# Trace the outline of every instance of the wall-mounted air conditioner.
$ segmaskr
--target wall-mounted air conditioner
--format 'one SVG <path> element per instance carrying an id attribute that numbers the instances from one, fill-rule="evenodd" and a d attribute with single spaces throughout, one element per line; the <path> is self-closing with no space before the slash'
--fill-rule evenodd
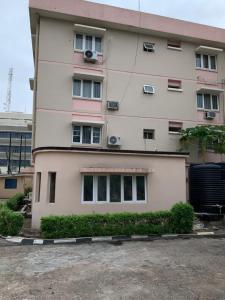
<path id="1" fill-rule="evenodd" d="M 119 110 L 119 102 L 115 101 L 107 101 L 107 109 L 110 110 Z"/>
<path id="2" fill-rule="evenodd" d="M 84 59 L 85 61 L 95 63 L 98 59 L 97 51 L 87 50 L 85 50 L 84 53 Z"/>
<path id="3" fill-rule="evenodd" d="M 144 85 L 143 90 L 144 94 L 155 94 L 155 87 L 151 85 Z"/>
<path id="4" fill-rule="evenodd" d="M 216 116 L 216 113 L 212 111 L 209 111 L 205 112 L 205 119 L 209 120 L 213 120 Z"/>
<path id="5" fill-rule="evenodd" d="M 144 42 L 143 45 L 143 50 L 147 52 L 154 52 L 155 50 L 155 44 L 154 43 Z"/>
<path id="6" fill-rule="evenodd" d="M 119 136 L 109 136 L 107 142 L 108 146 L 119 146 L 121 145 L 121 141 Z"/>

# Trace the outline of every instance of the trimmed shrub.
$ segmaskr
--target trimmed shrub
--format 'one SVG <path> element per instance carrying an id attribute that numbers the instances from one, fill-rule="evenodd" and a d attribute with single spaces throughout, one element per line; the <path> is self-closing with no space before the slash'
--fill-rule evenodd
<path id="1" fill-rule="evenodd" d="M 23 202 L 24 196 L 24 194 L 20 193 L 18 193 L 16 194 L 6 201 L 6 206 L 10 209 L 14 211 L 17 211 L 21 206 Z"/>
<path id="2" fill-rule="evenodd" d="M 183 203 L 181 202 L 174 205 L 171 210 L 172 217 L 171 220 L 171 227 L 174 233 L 190 233 L 192 230 L 194 218 L 194 211 L 192 206 L 186 203 Z"/>
<path id="3" fill-rule="evenodd" d="M 0 234 L 6 236 L 11 235 L 9 236 L 14 236 L 19 234 L 22 228 L 24 219 L 22 215 L 23 214 L 17 213 L 12 211 L 6 207 L 2 206 L 0 210 Z"/>
<path id="4" fill-rule="evenodd" d="M 74 237 L 97 236 L 122 235 L 143 234 L 162 234 L 170 232 L 171 214 L 168 210 L 163 212 L 133 213 L 102 214 L 82 215 L 60 216 L 53 216 L 43 217 L 41 220 L 41 231 L 44 238 L 67 238 Z"/>

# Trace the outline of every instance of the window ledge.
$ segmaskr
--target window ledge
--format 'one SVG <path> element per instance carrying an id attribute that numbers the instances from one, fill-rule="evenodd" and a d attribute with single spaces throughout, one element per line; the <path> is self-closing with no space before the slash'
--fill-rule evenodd
<path id="1" fill-rule="evenodd" d="M 74 52 L 77 53 L 84 53 L 85 50 L 78 49 L 74 48 Z M 97 55 L 99 56 L 103 56 L 103 53 L 102 52 L 98 52 Z"/>
<path id="2" fill-rule="evenodd" d="M 102 147 L 102 145 L 100 144 L 85 144 L 77 143 L 73 143 L 72 142 L 71 147 L 78 147 L 89 148 L 93 148 L 93 147 L 101 149 Z"/>
<path id="3" fill-rule="evenodd" d="M 167 46 L 168 49 L 178 51 L 182 51 L 183 49 L 184 48 L 180 48 L 169 46 Z"/>
<path id="4" fill-rule="evenodd" d="M 181 92 L 183 92 L 183 89 L 173 88 L 168 88 L 168 91 Z"/>
<path id="5" fill-rule="evenodd" d="M 218 73 L 218 70 L 211 69 L 205 68 L 196 67 L 195 69 L 198 70 L 207 72 Z"/>
<path id="6" fill-rule="evenodd" d="M 96 101 L 102 101 L 102 99 L 94 98 L 88 98 L 76 96 L 72 96 L 72 99 L 75 100 L 81 100 Z"/>
<path id="7" fill-rule="evenodd" d="M 220 111 L 218 110 L 211 109 L 197 108 L 197 111 L 201 112 L 205 113 L 203 112 L 208 112 L 212 111 L 216 113 L 220 113 Z"/>
<path id="8" fill-rule="evenodd" d="M 181 135 L 181 133 L 179 132 L 174 132 L 170 131 L 167 133 L 174 135 Z"/>

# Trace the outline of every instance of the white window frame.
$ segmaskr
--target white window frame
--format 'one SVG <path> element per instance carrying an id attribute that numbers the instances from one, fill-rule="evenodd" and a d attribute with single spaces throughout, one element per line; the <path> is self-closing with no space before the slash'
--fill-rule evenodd
<path id="1" fill-rule="evenodd" d="M 91 100 L 97 100 L 101 101 L 102 99 L 102 82 L 97 80 L 87 79 L 85 79 L 73 78 L 72 87 L 72 97 L 75 98 Z M 84 97 L 83 94 L 83 81 L 86 80 L 91 81 L 91 97 Z M 74 86 L 74 80 L 80 81 L 81 83 L 81 92 L 79 96 L 78 95 L 74 95 L 74 89 L 73 84 Z M 100 83 L 100 97 L 98 98 L 94 97 L 94 84 L 95 82 Z"/>
<path id="2" fill-rule="evenodd" d="M 220 110 L 220 100 L 219 95 L 207 93 L 203 94 L 205 93 L 197 93 L 196 98 L 196 100 L 197 110 L 202 111 L 212 111 L 219 112 Z M 205 94 L 210 94 L 210 106 L 211 108 L 209 109 L 205 108 L 205 102 L 204 100 Z M 202 108 L 198 107 L 198 94 L 202 95 L 203 99 L 203 106 Z M 217 97 L 217 103 L 218 109 L 213 109 L 212 101 L 212 97 L 215 96 Z"/>
<path id="3" fill-rule="evenodd" d="M 99 54 L 101 55 L 103 52 L 103 40 L 102 36 L 89 34 L 88 33 L 86 34 L 81 33 L 77 32 L 76 32 L 74 36 L 74 50 L 78 52 L 85 52 L 83 51 L 87 50 L 85 46 L 86 36 L 91 36 L 92 38 L 92 49 L 87 49 L 89 50 L 96 51 L 98 55 Z M 82 35 L 83 38 L 82 43 L 82 49 L 80 49 L 76 48 L 76 35 Z M 96 50 L 95 49 L 95 38 L 101 38 L 101 52 L 99 52 Z"/>
<path id="4" fill-rule="evenodd" d="M 145 174 L 94 174 L 82 174 L 81 185 L 81 203 L 84 204 L 100 204 L 111 203 L 112 205 L 117 204 L 128 204 L 147 203 L 147 175 Z M 119 202 L 110 202 L 110 175 L 117 175 L 121 176 L 121 201 Z M 84 176 L 93 176 L 93 201 L 84 201 Z M 107 189 L 106 191 L 107 197 L 106 201 L 98 201 L 97 197 L 98 193 L 98 176 L 106 176 L 107 178 L 107 182 L 106 180 L 107 185 Z M 131 176 L 132 178 L 132 200 L 128 201 L 124 199 L 124 176 Z M 138 177 L 139 176 L 143 176 L 144 178 L 145 195 L 145 199 L 143 200 L 137 200 L 137 182 L 136 177 Z"/>
<path id="5" fill-rule="evenodd" d="M 77 124 L 73 124 L 72 129 L 72 144 L 77 145 L 101 145 L 102 139 L 102 126 L 101 126 L 98 124 L 94 125 L 90 124 L 82 124 L 84 123 L 80 124 L 79 123 Z M 83 126 L 90 126 L 91 128 L 91 142 L 90 144 L 84 143 L 82 143 L 83 131 Z M 99 128 L 100 128 L 100 142 L 98 143 L 93 143 L 93 129 L 94 127 Z M 79 126 L 80 128 L 80 142 L 75 142 L 73 141 L 74 133 L 73 135 L 74 129 L 75 126 Z"/>
<path id="6" fill-rule="evenodd" d="M 205 70 L 215 71 L 216 73 L 217 69 L 217 55 L 215 55 L 200 53 L 196 52 L 195 55 L 195 65 L 196 69 Z M 209 67 L 208 68 L 204 68 L 203 65 L 204 65 L 203 62 L 203 56 L 206 55 L 208 56 L 208 63 Z M 201 67 L 198 67 L 196 63 L 196 56 L 197 54 L 201 56 Z M 210 57 L 213 56 L 215 57 L 215 62 L 216 68 L 214 69 L 211 68 L 211 61 Z"/>

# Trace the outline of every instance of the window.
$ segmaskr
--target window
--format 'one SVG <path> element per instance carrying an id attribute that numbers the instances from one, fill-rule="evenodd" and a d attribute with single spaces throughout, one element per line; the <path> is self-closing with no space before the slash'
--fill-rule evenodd
<path id="1" fill-rule="evenodd" d="M 77 33 L 75 36 L 75 43 L 74 48 L 77 50 L 79 50 L 83 51 L 88 50 L 97 51 L 98 53 L 102 53 L 102 38 L 97 36 L 88 35 L 82 34 Z"/>
<path id="2" fill-rule="evenodd" d="M 101 142 L 101 127 L 90 126 L 82 125 L 74 125 L 73 128 L 73 143 L 86 144 L 100 144 Z"/>
<path id="3" fill-rule="evenodd" d="M 182 49 L 181 46 L 181 41 L 173 40 L 168 40 L 167 43 L 167 47 L 173 49 L 177 50 L 181 50 Z"/>
<path id="4" fill-rule="evenodd" d="M 36 175 L 36 195 L 35 200 L 36 202 L 40 202 L 40 196 L 41 180 L 41 172 L 37 172 Z"/>
<path id="5" fill-rule="evenodd" d="M 73 97 L 77 97 L 93 99 L 101 99 L 101 82 L 89 80 L 84 80 L 74 79 L 73 82 Z"/>
<path id="6" fill-rule="evenodd" d="M 49 172 L 48 175 L 48 180 L 49 188 L 48 192 L 49 196 L 48 199 L 49 203 L 55 203 L 55 196 L 56 180 L 56 172 Z"/>
<path id="7" fill-rule="evenodd" d="M 196 53 L 196 68 L 207 69 L 212 70 L 216 70 L 217 68 L 217 61 L 216 56 L 212 55 L 211 55 Z"/>
<path id="8" fill-rule="evenodd" d="M 24 141 L 25 137 L 27 139 L 31 139 L 32 137 L 32 133 L 30 132 L 16 132 L 4 131 L 0 131 L 0 138 L 10 138 L 10 132 L 11 134 L 11 138 L 14 139 L 19 139 L 21 138 L 21 134 Z"/>
<path id="9" fill-rule="evenodd" d="M 197 96 L 197 107 L 198 109 L 207 110 L 212 110 L 219 111 L 219 99 L 218 95 L 208 94 L 202 94 L 198 93 Z"/>
<path id="10" fill-rule="evenodd" d="M 142 175 L 130 175 L 113 174 L 109 175 L 83 175 L 82 200 L 84 202 L 89 202 L 93 203 L 102 202 L 114 203 L 129 202 L 133 202 L 146 201 L 146 176 Z"/>
<path id="11" fill-rule="evenodd" d="M 146 52 L 154 52 L 155 50 L 155 44 L 153 43 L 148 42 L 144 42 L 143 45 L 143 50 Z"/>
<path id="12" fill-rule="evenodd" d="M 168 89 L 175 90 L 181 90 L 182 88 L 182 82 L 179 80 L 175 80 L 169 79 L 168 82 Z"/>
<path id="13" fill-rule="evenodd" d="M 180 133 L 180 131 L 181 131 L 183 127 L 183 123 L 181 122 L 176 122 L 170 121 L 169 124 L 169 128 L 168 128 L 170 133 Z"/>
<path id="14" fill-rule="evenodd" d="M 15 178 L 8 178 L 6 179 L 5 180 L 5 189 L 16 189 L 17 187 L 17 179 Z"/>
<path id="15" fill-rule="evenodd" d="M 146 139 L 154 139 L 155 137 L 155 130 L 153 129 L 144 129 L 143 132 L 143 138 Z"/>

